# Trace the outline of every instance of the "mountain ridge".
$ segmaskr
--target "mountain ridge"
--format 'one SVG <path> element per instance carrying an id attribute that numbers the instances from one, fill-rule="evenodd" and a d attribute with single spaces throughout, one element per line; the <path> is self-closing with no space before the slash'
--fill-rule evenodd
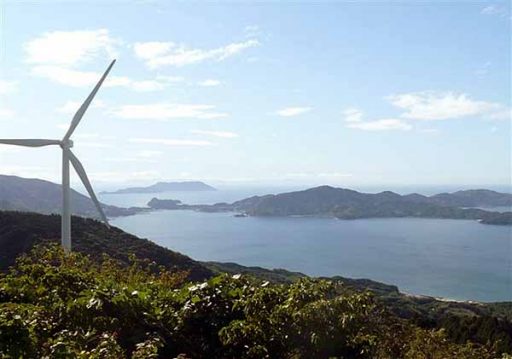
<path id="1" fill-rule="evenodd" d="M 385 191 L 377 193 L 364 193 L 348 189 L 329 186 L 320 186 L 300 191 L 296 191 L 272 195 L 254 196 L 230 203 L 219 203 L 212 205 L 188 205 L 176 200 L 160 200 L 154 197 L 147 205 L 154 209 L 190 209 L 209 212 L 232 211 L 241 212 L 250 216 L 328 216 L 343 219 L 414 217 L 423 218 L 441 218 L 478 220 L 485 224 L 512 224 L 512 212 L 492 212 L 477 208 L 462 208 L 452 204 L 456 203 L 461 206 L 478 205 L 512 205 L 512 195 L 488 190 L 455 191 L 454 196 L 447 194 L 441 194 L 428 197 L 418 194 L 401 195 L 390 191 Z"/>
<path id="2" fill-rule="evenodd" d="M 16 176 L 0 175 L 0 210 L 12 210 L 24 212 L 34 212 L 44 214 L 60 214 L 62 206 L 61 200 L 62 196 L 62 189 L 61 185 L 45 180 L 34 178 L 25 178 Z M 99 218 L 97 210 L 91 199 L 71 188 L 72 214 L 90 218 Z M 102 203 L 102 207 L 108 217 L 113 217 L 131 215 L 135 214 L 143 210 L 142 208 L 133 207 L 129 208 L 124 208 Z"/>

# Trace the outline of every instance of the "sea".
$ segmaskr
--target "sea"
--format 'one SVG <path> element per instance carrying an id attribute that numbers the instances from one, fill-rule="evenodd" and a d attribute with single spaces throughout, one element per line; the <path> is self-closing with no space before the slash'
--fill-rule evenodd
<path id="1" fill-rule="evenodd" d="M 278 268 L 301 272 L 313 276 L 340 276 L 354 278 L 365 278 L 398 286 L 401 292 L 413 295 L 427 295 L 451 300 L 492 302 L 499 301 L 512 301 L 512 226 L 486 225 L 470 220 L 429 219 L 407 218 L 342 220 L 331 218 L 292 217 L 235 217 L 233 213 L 209 213 L 181 210 L 160 210 L 111 219 L 111 224 L 137 236 L 149 239 L 160 245 L 202 261 L 233 262 L 248 266 L 258 266 L 271 269 Z M 251 196 L 285 192 L 304 188 L 251 187 L 237 188 L 228 187 L 213 191 L 185 192 L 169 192 L 154 194 L 100 194 L 100 200 L 105 203 L 124 207 L 145 206 L 151 198 L 176 199 L 188 204 L 211 204 L 221 202 L 231 202 Z M 425 188 L 415 191 L 424 194 L 438 193 L 438 189 Z M 488 208 L 498 211 L 512 210 L 506 207 Z M 411 189 L 396 190 L 396 192 L 411 193 Z"/>

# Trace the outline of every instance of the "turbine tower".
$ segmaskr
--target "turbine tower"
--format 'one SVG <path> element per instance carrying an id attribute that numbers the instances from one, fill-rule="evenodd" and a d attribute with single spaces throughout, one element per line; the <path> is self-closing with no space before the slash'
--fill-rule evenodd
<path id="1" fill-rule="evenodd" d="M 81 120 L 83 116 L 114 64 L 116 60 L 113 60 L 90 94 L 74 115 L 69 128 L 62 140 L 36 139 L 0 139 L 0 144 L 15 145 L 29 147 L 39 147 L 57 145 L 62 148 L 62 205 L 61 228 L 61 242 L 64 249 L 67 252 L 71 251 L 71 231 L 70 184 L 70 161 L 80 178 L 96 207 L 102 220 L 108 227 L 108 221 L 98 200 L 82 164 L 72 152 L 73 142 L 70 138 Z"/>

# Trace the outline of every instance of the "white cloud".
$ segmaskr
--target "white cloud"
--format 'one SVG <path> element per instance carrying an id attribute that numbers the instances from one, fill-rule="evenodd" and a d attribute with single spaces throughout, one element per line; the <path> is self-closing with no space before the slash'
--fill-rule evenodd
<path id="1" fill-rule="evenodd" d="M 111 37 L 107 29 L 100 29 L 98 30 L 70 31 L 57 31 L 47 32 L 36 38 L 24 44 L 24 48 L 27 62 L 33 64 L 61 65 L 73 67 L 107 55 L 109 59 L 117 57 L 116 46 L 120 44 L 120 41 Z"/>
<path id="2" fill-rule="evenodd" d="M 154 104 L 136 105 L 126 105 L 111 109 L 109 113 L 117 117 L 128 119 L 159 120 L 188 119 L 216 119 L 226 117 L 227 113 L 216 112 L 214 111 L 215 107 L 211 105 L 191 104 L 159 103 L 152 103 Z"/>
<path id="3" fill-rule="evenodd" d="M 63 85 L 74 87 L 93 87 L 99 80 L 103 73 L 88 71 L 82 71 L 59 66 L 34 66 L 31 71 L 33 75 L 44 78 Z M 176 78 L 160 76 L 154 80 L 134 80 L 124 76 L 110 76 L 105 80 L 104 87 L 123 87 L 131 89 L 138 92 L 144 92 L 159 91 L 168 87 L 173 82 L 177 82 Z"/>
<path id="4" fill-rule="evenodd" d="M 57 112 L 65 114 L 74 114 L 79 108 L 82 104 L 82 102 L 78 101 L 67 101 L 65 104 L 57 108 L 56 111 Z M 100 99 L 96 99 L 91 103 L 90 108 L 105 108 L 106 104 L 101 100 Z"/>
<path id="5" fill-rule="evenodd" d="M 381 131 L 396 130 L 407 131 L 412 129 L 411 125 L 400 119 L 379 119 L 379 120 L 360 122 L 348 122 L 346 127 L 354 129 L 358 129 L 368 131 Z"/>
<path id="6" fill-rule="evenodd" d="M 348 128 L 358 129 L 370 131 L 397 130 L 407 131 L 413 128 L 406 120 L 418 120 L 422 121 L 445 120 L 472 117 L 494 120 L 507 119 L 512 119 L 512 109 L 498 103 L 476 100 L 464 93 L 424 91 L 426 92 L 417 92 L 394 95 L 386 97 L 392 105 L 403 111 L 397 118 L 387 118 L 368 121 L 363 121 L 363 114 L 358 108 L 350 108 L 343 111 L 344 119 Z M 428 131 L 418 130 L 422 133 Z"/>
<path id="7" fill-rule="evenodd" d="M 184 81 L 185 80 L 183 77 L 179 76 L 157 75 L 159 76 L 156 76 L 156 80 L 157 80 L 169 83 L 179 83 Z"/>
<path id="8" fill-rule="evenodd" d="M 504 108 L 502 110 L 498 111 L 495 112 L 488 115 L 488 118 L 492 120 L 512 120 L 512 109 L 508 109 Z"/>
<path id="9" fill-rule="evenodd" d="M 312 108 L 310 107 L 289 107 L 276 111 L 276 114 L 283 117 L 291 117 L 303 114 L 308 112 L 312 110 Z"/>
<path id="10" fill-rule="evenodd" d="M 13 81 L 1 80 L 0 78 L 0 95 L 2 95 L 14 93 L 18 90 L 18 83 L 17 81 Z"/>
<path id="11" fill-rule="evenodd" d="M 233 132 L 223 131 L 215 131 L 197 130 L 193 130 L 192 133 L 202 135 L 211 136 L 221 138 L 234 138 L 239 137 L 239 135 Z"/>
<path id="12" fill-rule="evenodd" d="M 36 76 L 45 78 L 64 85 L 75 87 L 83 87 L 92 86 L 97 83 L 101 76 L 99 73 L 95 72 L 74 70 L 59 66 L 36 66 L 32 68 L 31 73 Z M 105 85 L 107 85 L 106 81 Z"/>
<path id="13" fill-rule="evenodd" d="M 347 128 L 357 129 L 361 130 L 370 131 L 383 131 L 396 130 L 407 131 L 412 129 L 412 126 L 405 121 L 400 119 L 387 118 L 369 121 L 363 121 L 363 112 L 356 108 L 349 108 L 343 111 L 344 119 Z"/>
<path id="14" fill-rule="evenodd" d="M 117 53 L 116 47 L 123 42 L 111 37 L 106 29 L 74 31 L 60 31 L 48 32 L 24 44 L 26 60 L 32 66 L 31 71 L 32 75 L 44 78 L 63 85 L 75 87 L 90 87 L 97 84 L 103 72 L 87 71 L 77 69 L 82 65 L 98 59 L 103 59 L 108 56 L 108 60 L 116 57 Z M 116 76 L 110 75 L 106 80 L 104 86 L 109 87 L 125 87 L 138 92 L 161 91 L 177 80 L 177 77 L 161 76 L 155 79 L 137 80 L 124 76 Z M 0 94 L 2 91 L 2 86 L 0 82 Z"/>
<path id="15" fill-rule="evenodd" d="M 206 79 L 208 80 L 201 81 L 197 84 L 200 86 L 205 87 L 212 87 L 220 85 L 222 83 L 218 80 L 212 79 Z"/>
<path id="16" fill-rule="evenodd" d="M 492 5 L 490 5 L 485 7 L 481 10 L 481 14 L 486 15 L 494 16 L 498 16 L 502 17 L 506 16 L 507 12 L 506 8 L 502 6 Z"/>
<path id="17" fill-rule="evenodd" d="M 246 38 L 251 38 L 260 37 L 262 34 L 261 28 L 257 25 L 249 25 L 244 28 L 244 31 Z"/>
<path id="18" fill-rule="evenodd" d="M 56 109 L 56 112 L 67 114 L 72 114 L 76 112 L 81 105 L 82 104 L 78 101 L 68 101 L 63 105 L 61 106 Z"/>
<path id="19" fill-rule="evenodd" d="M 354 108 L 350 108 L 343 111 L 343 113 L 345 122 L 361 122 L 362 120 L 363 113 L 358 109 Z"/>
<path id="20" fill-rule="evenodd" d="M 415 93 L 410 93 L 394 95 L 387 97 L 391 104 L 405 111 L 400 117 L 409 119 L 422 120 L 444 120 L 465 117 L 481 117 L 485 116 L 492 117 L 500 117 L 503 112 L 506 108 L 501 104 L 483 101 L 474 100 L 464 93 L 442 92 L 419 92 Z"/>
<path id="21" fill-rule="evenodd" d="M 222 61 L 243 51 L 249 48 L 257 46 L 260 44 L 257 40 L 252 39 L 243 42 L 233 43 L 214 49 L 208 49 L 190 48 L 184 45 L 178 45 L 172 42 L 153 42 L 135 43 L 133 47 L 136 56 L 145 61 L 146 65 L 152 69 L 168 65 L 177 67 L 204 62 L 208 60 L 217 61 Z"/>
<path id="22" fill-rule="evenodd" d="M 136 43 L 132 46 L 136 56 L 143 59 L 150 59 L 162 56 L 164 56 L 170 52 L 172 48 L 176 46 L 173 42 L 157 42 L 155 41 L 153 42 Z"/>
<path id="23" fill-rule="evenodd" d="M 199 140 L 177 139 L 172 139 L 150 138 L 132 138 L 128 141 L 133 143 L 152 144 L 157 144 L 169 146 L 184 147 L 199 147 L 210 146 L 214 144 L 209 141 Z"/>

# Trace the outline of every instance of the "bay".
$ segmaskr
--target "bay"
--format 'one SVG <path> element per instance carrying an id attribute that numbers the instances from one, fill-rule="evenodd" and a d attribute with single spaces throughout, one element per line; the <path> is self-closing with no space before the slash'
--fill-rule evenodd
<path id="1" fill-rule="evenodd" d="M 398 286 L 402 292 L 461 300 L 492 301 L 512 301 L 512 227 L 484 225 L 474 221 L 458 220 L 405 218 L 383 219 L 338 220 L 329 218 L 289 217 L 259 218 L 255 217 L 237 218 L 231 213 L 205 213 L 190 211 L 168 211 L 164 210 L 113 219 L 111 224 L 135 235 L 153 240 L 158 244 L 185 254 L 197 260 L 208 261 L 235 262 L 244 265 L 271 268 L 282 268 L 315 276 L 331 276 L 338 275 L 354 278 L 367 278 Z M 101 200 L 107 203 L 119 205 L 144 205 L 152 197 L 179 199 L 186 203 L 212 203 L 224 201 L 229 202 L 254 194 L 279 193 L 280 189 L 248 189 L 228 191 L 167 193 L 155 195 L 145 194 L 102 195 Z"/>

